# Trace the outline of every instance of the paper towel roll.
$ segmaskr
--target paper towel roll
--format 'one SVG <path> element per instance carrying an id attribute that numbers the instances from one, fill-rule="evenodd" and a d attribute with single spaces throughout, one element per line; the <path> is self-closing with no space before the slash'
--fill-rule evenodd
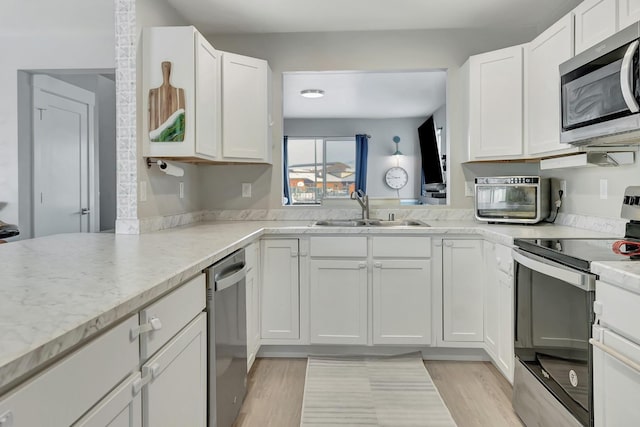
<path id="1" fill-rule="evenodd" d="M 166 162 L 158 159 L 157 163 L 160 169 L 161 170 L 168 175 L 170 175 L 179 177 L 184 176 L 184 169 L 172 163 Z"/>

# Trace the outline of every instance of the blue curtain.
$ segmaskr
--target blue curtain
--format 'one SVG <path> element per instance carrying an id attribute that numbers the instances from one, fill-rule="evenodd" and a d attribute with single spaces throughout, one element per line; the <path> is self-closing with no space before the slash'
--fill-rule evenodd
<path id="1" fill-rule="evenodd" d="M 367 135 L 359 134 L 355 136 L 356 142 L 355 187 L 356 190 L 361 190 L 366 193 L 367 168 L 368 146 L 368 140 Z"/>
<path id="2" fill-rule="evenodd" d="M 283 190 L 284 204 L 291 205 L 290 189 L 289 185 L 288 162 L 288 136 L 284 136 L 283 141 Z"/>

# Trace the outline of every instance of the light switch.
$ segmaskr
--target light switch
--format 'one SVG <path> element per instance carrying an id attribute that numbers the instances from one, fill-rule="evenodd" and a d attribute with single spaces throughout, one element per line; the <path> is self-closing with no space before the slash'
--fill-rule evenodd
<path id="1" fill-rule="evenodd" d="M 605 201 L 608 197 L 608 180 L 606 179 L 600 179 L 600 199 Z"/>
<path id="2" fill-rule="evenodd" d="M 139 200 L 142 202 L 146 202 L 147 200 L 147 185 L 146 181 L 143 180 L 139 182 Z"/>
<path id="3" fill-rule="evenodd" d="M 243 183 L 242 186 L 242 197 L 245 198 L 251 198 L 252 191 L 252 187 L 251 183 Z"/>

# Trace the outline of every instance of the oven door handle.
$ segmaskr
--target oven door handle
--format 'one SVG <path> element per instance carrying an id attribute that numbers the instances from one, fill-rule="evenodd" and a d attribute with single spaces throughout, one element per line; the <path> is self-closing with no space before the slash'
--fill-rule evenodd
<path id="1" fill-rule="evenodd" d="M 620 74 L 620 82 L 622 94 L 625 102 L 628 108 L 632 113 L 636 113 L 640 111 L 637 101 L 634 96 L 633 91 L 633 79 L 634 75 L 633 62 L 633 58 L 639 46 L 639 41 L 637 40 L 630 44 L 623 58 Z"/>
<path id="2" fill-rule="evenodd" d="M 512 254 L 515 261 L 524 266 L 532 270 L 563 281 L 579 288 L 585 291 L 591 291 L 595 289 L 595 275 L 578 271 L 574 269 L 557 264 L 542 257 L 514 248 Z"/>
<path id="3" fill-rule="evenodd" d="M 593 338 L 589 338 L 589 343 L 601 350 L 628 367 L 636 372 L 640 373 L 640 365 L 627 357 L 616 350 L 600 342 Z"/>

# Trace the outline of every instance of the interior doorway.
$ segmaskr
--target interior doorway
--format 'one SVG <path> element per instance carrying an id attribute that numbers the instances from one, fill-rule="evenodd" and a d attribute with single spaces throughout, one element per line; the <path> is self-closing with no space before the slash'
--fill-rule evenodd
<path id="1" fill-rule="evenodd" d="M 21 237 L 26 238 L 73 232 L 114 232 L 116 215 L 116 137 L 115 76 L 112 70 L 41 70 L 37 71 L 18 71 L 19 209 Z"/>

